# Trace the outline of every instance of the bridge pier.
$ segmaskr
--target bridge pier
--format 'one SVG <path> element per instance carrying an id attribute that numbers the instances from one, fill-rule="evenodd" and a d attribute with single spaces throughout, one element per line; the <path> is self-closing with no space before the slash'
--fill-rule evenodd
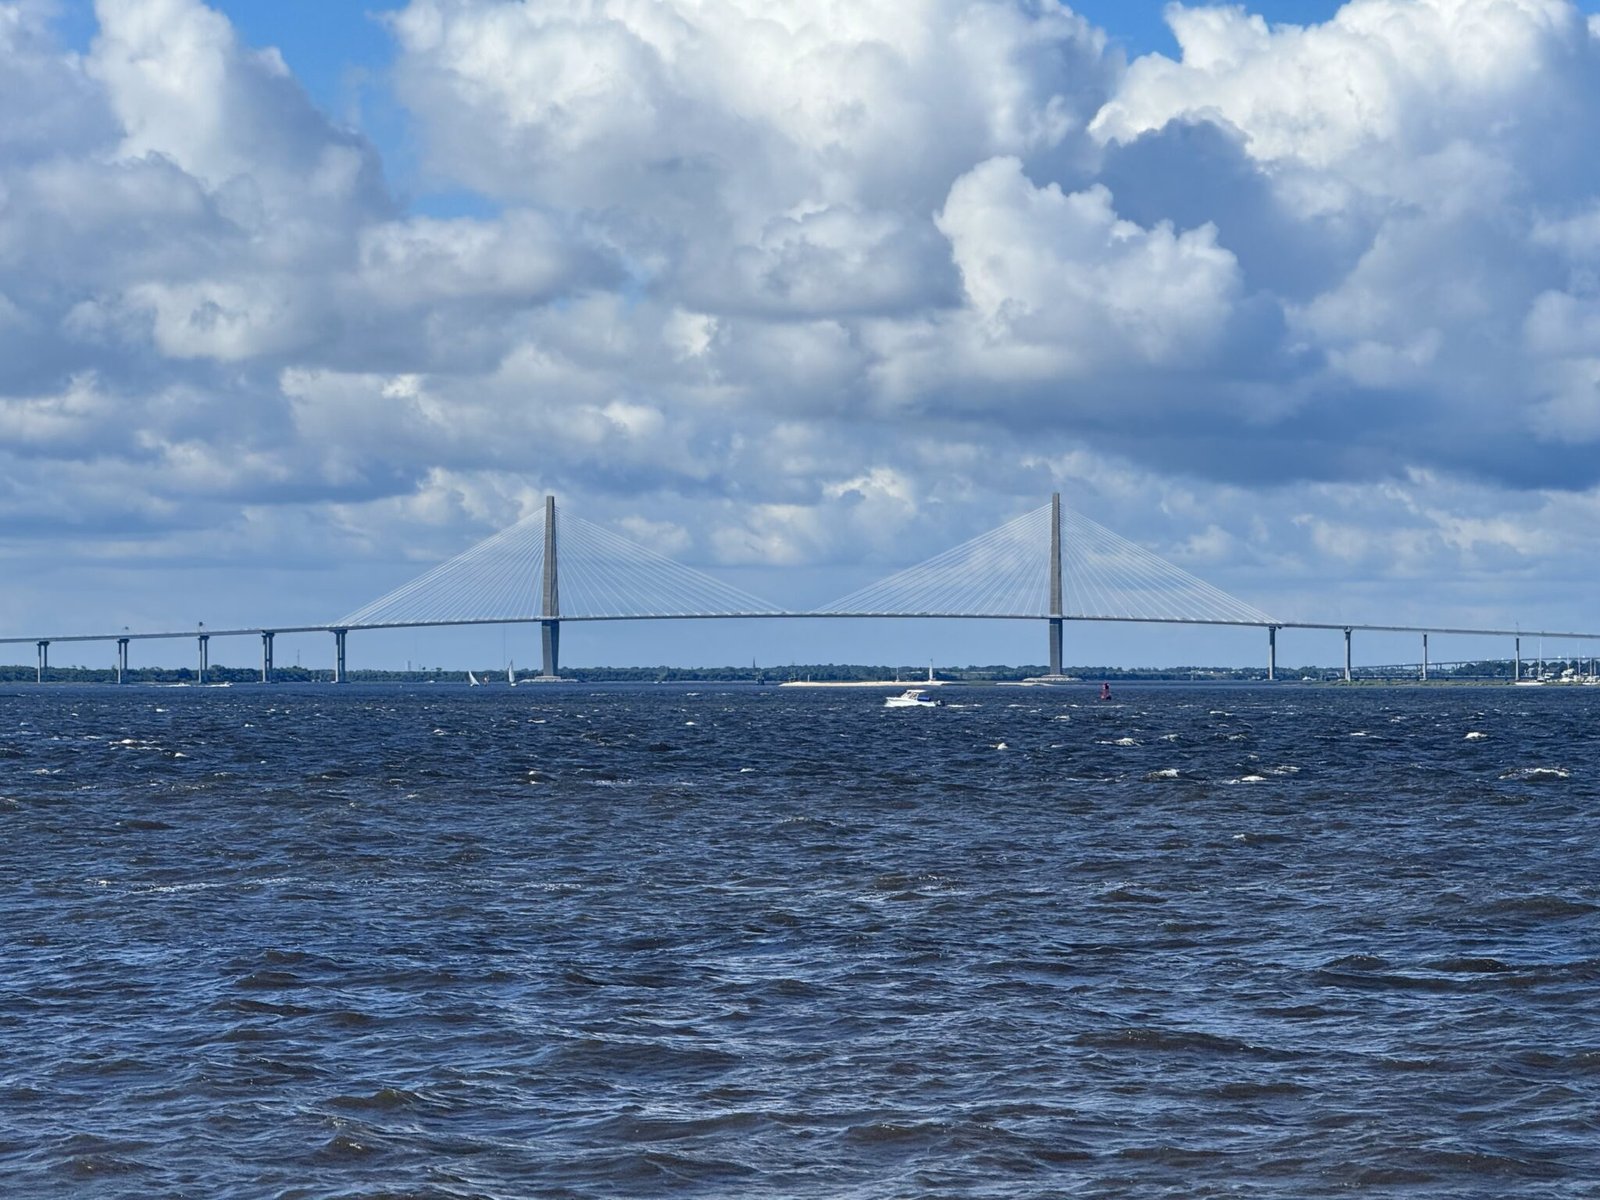
<path id="1" fill-rule="evenodd" d="M 270 631 L 262 631 L 261 683 L 266 684 L 273 682 L 274 666 L 273 656 L 274 646 L 274 633 Z"/>
<path id="2" fill-rule="evenodd" d="M 335 640 L 335 658 L 333 682 L 337 684 L 346 683 L 346 643 L 347 629 L 332 629 Z"/>
<path id="3" fill-rule="evenodd" d="M 198 683 L 202 684 L 206 683 L 206 677 L 209 665 L 209 635 L 201 634 L 198 638 Z"/>
<path id="4" fill-rule="evenodd" d="M 540 622 L 542 662 L 541 679 L 552 680 L 559 678 L 560 620 L 545 620 Z"/>
<path id="5" fill-rule="evenodd" d="M 1063 603 L 1061 521 L 1060 493 L 1052 493 L 1050 508 L 1049 585 L 1047 627 L 1047 670 L 1042 680 L 1060 680 L 1064 678 L 1064 640 L 1065 616 Z"/>
<path id="6" fill-rule="evenodd" d="M 125 683 L 129 662 L 129 647 L 130 639 L 126 637 L 117 638 L 116 683 L 120 685 Z"/>
<path id="7" fill-rule="evenodd" d="M 50 644 L 49 640 L 38 640 L 37 645 L 38 663 L 36 681 L 42 684 L 45 680 L 49 668 L 48 661 L 48 649 Z"/>
<path id="8" fill-rule="evenodd" d="M 1422 639 L 1421 680 L 1425 682 L 1428 680 L 1429 662 L 1429 645 L 1428 647 L 1429 635 L 1423 632 Z"/>
<path id="9" fill-rule="evenodd" d="M 1063 614 L 1060 493 L 1052 493 L 1049 559 L 1049 578 L 1048 673 L 1050 677 L 1060 677 L 1063 672 Z"/>
<path id="10" fill-rule="evenodd" d="M 1352 653 L 1351 649 L 1352 637 L 1352 629 L 1347 627 L 1343 629 L 1344 643 L 1344 681 L 1348 683 L 1352 681 Z"/>
<path id="11" fill-rule="evenodd" d="M 1514 681 L 1519 681 L 1521 677 L 1520 636 L 1515 638 L 1514 677 Z"/>
<path id="12" fill-rule="evenodd" d="M 1275 680 L 1276 655 L 1276 635 L 1279 629 L 1275 626 L 1268 626 L 1269 642 L 1268 651 L 1269 649 L 1267 676 L 1269 682 Z"/>
<path id="13" fill-rule="evenodd" d="M 542 666 L 539 681 L 552 682 L 559 679 L 560 642 L 558 554 L 555 496 L 546 495 L 543 558 L 543 575 L 541 593 L 541 650 Z"/>

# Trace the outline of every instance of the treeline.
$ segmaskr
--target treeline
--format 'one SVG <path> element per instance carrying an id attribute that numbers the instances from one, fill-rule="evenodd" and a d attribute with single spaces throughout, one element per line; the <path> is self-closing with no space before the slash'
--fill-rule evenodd
<path id="1" fill-rule="evenodd" d="M 125 676 L 127 683 L 168 684 L 197 682 L 197 672 L 192 668 L 131 667 Z M 52 665 L 45 673 L 46 682 L 101 683 L 113 685 L 116 681 L 116 672 L 109 668 L 61 667 Z M 212 666 L 207 669 L 206 683 L 242 683 L 259 682 L 260 668 L 236 668 L 221 666 Z M 275 679 L 280 682 L 326 682 L 332 679 L 332 670 L 318 670 L 290 666 L 275 669 Z M 39 674 L 35 665 L 0 665 L 0 682 L 35 682 Z"/>
<path id="2" fill-rule="evenodd" d="M 737 682 L 772 685 L 790 681 L 843 682 L 902 680 L 909 686 L 926 678 L 926 668 L 884 666 L 882 664 L 799 664 L 775 668 L 743 666 L 696 667 L 563 667 L 562 679 L 592 683 L 688 683 Z M 1070 676 L 1086 680 L 1264 679 L 1264 670 L 1184 667 L 1155 670 L 1138 670 L 1110 667 L 1071 668 Z M 1044 674 L 1048 669 L 1041 665 L 1016 666 L 993 664 L 936 669 L 937 678 L 949 682 L 1016 682 Z M 351 669 L 346 674 L 351 682 L 468 684 L 468 670 L 393 670 Z M 137 667 L 126 672 L 127 683 L 167 684 L 199 682 L 195 668 Z M 117 682 L 113 669 L 54 665 L 46 673 L 46 681 L 109 684 Z M 260 668 L 211 665 L 206 671 L 206 683 L 258 683 Z M 276 667 L 273 679 L 283 683 L 332 682 L 332 670 L 292 667 Z M 34 665 L 0 666 L 0 683 L 34 682 L 38 673 Z M 504 667 L 483 667 L 471 671 L 486 687 L 505 684 Z M 518 682 L 531 678 L 523 672 Z"/>
<path id="3" fill-rule="evenodd" d="M 562 669 L 562 679 L 584 683 L 743 683 L 773 685 L 791 681 L 846 682 L 899 679 L 911 686 L 925 679 L 927 668 L 861 664 L 799 664 L 780 667 L 738 666 L 703 667 L 571 667 Z M 1185 666 L 1154 669 L 1104 666 L 1067 667 L 1066 677 L 1087 682 L 1265 682 L 1265 667 L 1240 668 Z M 953 683 L 1018 682 L 1046 674 L 1046 666 L 989 664 L 936 669 L 936 678 Z M 390 670 L 358 669 L 347 671 L 351 682 L 409 684 L 468 684 L 468 670 Z M 1509 659 L 1430 666 L 1430 680 L 1511 680 L 1515 668 Z M 195 668 L 138 667 L 127 671 L 128 684 L 198 684 Z M 109 668 L 51 667 L 46 674 L 46 682 L 115 684 L 115 672 Z M 1279 667 L 1278 680 L 1330 682 L 1342 680 L 1342 667 Z M 215 665 L 207 669 L 206 683 L 259 683 L 259 668 Z M 276 683 L 329 683 L 333 678 L 331 670 L 287 666 L 274 669 Z M 1416 665 L 1355 668 L 1356 678 L 1400 682 L 1417 679 Z M 0 665 L 0 683 L 33 683 L 37 677 L 35 665 Z M 472 668 L 472 673 L 488 687 L 505 684 L 504 667 Z M 1524 660 L 1522 672 L 1525 679 L 1535 671 L 1535 665 Z M 1545 663 L 1547 673 L 1565 664 Z"/>

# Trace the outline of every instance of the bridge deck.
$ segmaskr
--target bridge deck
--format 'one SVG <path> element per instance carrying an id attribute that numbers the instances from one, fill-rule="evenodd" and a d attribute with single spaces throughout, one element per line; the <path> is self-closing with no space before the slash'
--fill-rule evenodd
<path id="1" fill-rule="evenodd" d="M 1503 628 L 1476 628 L 1343 622 L 1256 621 L 1206 618 L 1144 617 L 1026 613 L 915 612 L 759 611 L 609 615 L 560 615 L 560 623 L 680 620 L 722 620 L 905 619 L 1040 621 L 1059 620 L 1066 622 L 1237 627 L 1282 630 L 1307 630 L 1433 634 L 1467 636 L 1544 638 L 1600 641 L 1600 632 Z M 306 633 L 326 633 L 491 625 L 538 625 L 551 618 L 521 616 L 513 617 L 467 618 L 363 624 L 272 625 L 135 632 L 78 633 L 54 635 L 0 637 L 0 644 L 21 644 L 188 639 L 204 636 L 214 638 Z"/>

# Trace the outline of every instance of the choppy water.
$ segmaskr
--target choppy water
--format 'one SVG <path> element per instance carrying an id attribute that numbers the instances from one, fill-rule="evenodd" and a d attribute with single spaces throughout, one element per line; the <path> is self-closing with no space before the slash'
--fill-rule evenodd
<path id="1" fill-rule="evenodd" d="M 1600 864 L 1594 736 L 1600 689 L 1147 689 L 1098 705 L 1091 690 L 947 689 L 939 711 L 884 710 L 876 693 L 740 689 L 296 689 L 10 688 L 0 703 L 0 1193 L 31 1197 L 431 1197 L 1600 1196 Z"/>

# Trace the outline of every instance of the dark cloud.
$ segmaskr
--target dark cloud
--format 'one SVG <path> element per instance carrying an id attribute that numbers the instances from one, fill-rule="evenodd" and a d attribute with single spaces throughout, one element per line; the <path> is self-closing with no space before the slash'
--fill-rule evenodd
<path id="1" fill-rule="evenodd" d="M 1205 120 L 1177 119 L 1157 130 L 1109 147 L 1098 177 L 1112 190 L 1120 214 L 1144 226 L 1165 220 L 1185 229 L 1211 223 L 1219 230 L 1219 242 L 1236 256 L 1250 285 L 1302 303 L 1334 285 L 1352 269 L 1369 245 L 1379 222 L 1379 214 L 1348 210 L 1311 218 L 1295 210 L 1276 189 L 1264 170 L 1245 153 L 1238 134 Z"/>

